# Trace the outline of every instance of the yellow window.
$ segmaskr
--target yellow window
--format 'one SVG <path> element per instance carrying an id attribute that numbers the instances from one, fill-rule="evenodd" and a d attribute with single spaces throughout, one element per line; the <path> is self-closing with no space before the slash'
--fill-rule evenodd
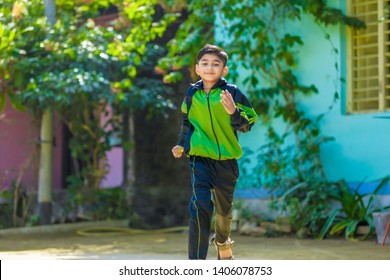
<path id="1" fill-rule="evenodd" d="M 367 28 L 363 29 L 355 29 L 349 28 L 348 41 L 348 96 L 347 109 L 349 113 L 381 112 L 390 110 L 390 34 L 388 8 L 390 1 L 384 0 L 348 0 L 348 15 L 354 16 L 360 19 L 366 23 Z"/>

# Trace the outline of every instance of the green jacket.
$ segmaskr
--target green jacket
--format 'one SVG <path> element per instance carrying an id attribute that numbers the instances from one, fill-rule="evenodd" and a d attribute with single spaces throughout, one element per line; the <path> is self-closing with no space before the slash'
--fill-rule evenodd
<path id="1" fill-rule="evenodd" d="M 203 89 L 203 82 L 199 81 L 189 87 L 181 107 L 183 118 L 178 144 L 184 147 L 184 151 L 187 156 L 199 156 L 211 158 L 216 160 L 237 159 L 242 155 L 242 149 L 238 141 L 237 135 L 237 131 L 246 132 L 250 130 L 257 118 L 257 114 L 241 91 L 235 85 L 227 84 L 226 80 L 221 78 L 213 87 L 208 95 Z M 222 90 L 228 90 L 234 99 L 237 109 L 235 113 L 230 115 L 226 112 L 220 100 L 220 95 Z"/>

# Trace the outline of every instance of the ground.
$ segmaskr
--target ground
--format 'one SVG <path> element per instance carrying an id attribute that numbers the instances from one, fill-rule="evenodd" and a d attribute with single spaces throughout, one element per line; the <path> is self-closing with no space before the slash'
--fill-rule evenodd
<path id="1" fill-rule="evenodd" d="M 45 226 L 30 228 L 0 230 L 0 259 L 27 259 L 31 258 L 60 259 L 77 259 L 92 260 L 96 259 L 143 260 L 183 260 L 187 259 L 187 230 L 182 231 L 161 233 L 157 232 L 130 232 L 123 221 L 113 221 L 115 222 L 85 223 L 62 225 Z M 383 247 L 377 243 L 375 239 L 364 241 L 348 241 L 341 238 L 335 238 L 323 240 L 305 239 L 298 239 L 294 236 L 289 236 L 273 238 L 243 236 L 233 232 L 232 237 L 235 241 L 234 255 L 236 259 L 247 260 L 390 260 L 390 244 Z M 94 237 L 88 229 L 122 229 L 129 232 L 118 234 L 99 233 Z M 214 248 L 210 246 L 208 259 L 216 259 L 216 254 Z"/>

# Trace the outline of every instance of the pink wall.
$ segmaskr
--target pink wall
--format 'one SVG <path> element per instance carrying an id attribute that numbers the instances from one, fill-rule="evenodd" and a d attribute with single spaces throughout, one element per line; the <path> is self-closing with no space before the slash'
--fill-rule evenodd
<path id="1" fill-rule="evenodd" d="M 39 163 L 39 152 L 36 148 L 40 129 L 39 124 L 35 123 L 27 112 L 20 112 L 13 109 L 9 102 L 4 111 L 0 113 L 4 116 L 0 121 L 0 188 L 9 188 L 14 180 L 21 176 L 21 180 L 23 185 L 30 190 L 37 190 Z M 61 162 L 62 154 L 61 147 L 62 143 L 61 124 L 55 117 L 55 129 L 56 145 L 54 149 L 54 189 L 61 188 Z"/>
<path id="2" fill-rule="evenodd" d="M 114 147 L 111 151 L 107 153 L 108 164 L 110 167 L 110 171 L 102 182 L 101 186 L 104 188 L 111 187 L 115 187 L 120 186 L 123 182 L 123 148 L 119 147 Z"/>
<path id="3" fill-rule="evenodd" d="M 112 150 L 107 153 L 107 163 L 109 167 L 109 172 L 103 180 L 101 184 L 103 188 L 120 186 L 123 182 L 123 148 L 119 146 L 114 146 Z M 105 125 L 108 120 L 112 117 L 112 107 L 107 107 L 108 114 L 103 114 L 101 126 Z M 108 131 L 112 129 L 112 126 L 107 126 L 106 130 Z"/>
<path id="4" fill-rule="evenodd" d="M 12 181 L 17 179 L 20 174 L 22 175 L 22 183 L 30 190 L 36 190 L 38 186 L 39 152 L 35 149 L 39 134 L 40 129 L 39 125 L 33 123 L 31 116 L 27 113 L 14 110 L 8 102 L 5 109 L 0 115 L 5 116 L 0 119 L 0 190 L 3 188 L 8 189 L 11 185 Z M 107 155 L 110 171 L 102 183 L 102 187 L 112 187 L 120 185 L 123 179 L 122 162 L 123 164 L 123 149 L 120 147 L 114 147 Z M 54 124 L 56 144 L 54 148 L 54 164 L 53 189 L 58 189 L 63 188 L 62 183 L 62 147 L 63 143 L 62 130 L 62 124 L 56 116 Z"/>

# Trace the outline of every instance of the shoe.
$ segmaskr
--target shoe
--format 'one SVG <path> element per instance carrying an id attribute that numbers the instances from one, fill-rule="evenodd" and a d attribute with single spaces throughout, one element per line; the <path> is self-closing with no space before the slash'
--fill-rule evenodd
<path id="1" fill-rule="evenodd" d="M 214 233 L 210 240 L 210 245 L 212 242 L 215 246 L 217 252 L 218 260 L 234 260 L 234 257 L 232 253 L 231 256 L 227 257 L 221 258 L 220 251 L 228 250 L 232 248 L 234 245 L 234 241 L 230 239 L 230 236 L 226 242 L 222 244 L 218 244 L 216 240 L 216 236 L 215 233 Z"/>

